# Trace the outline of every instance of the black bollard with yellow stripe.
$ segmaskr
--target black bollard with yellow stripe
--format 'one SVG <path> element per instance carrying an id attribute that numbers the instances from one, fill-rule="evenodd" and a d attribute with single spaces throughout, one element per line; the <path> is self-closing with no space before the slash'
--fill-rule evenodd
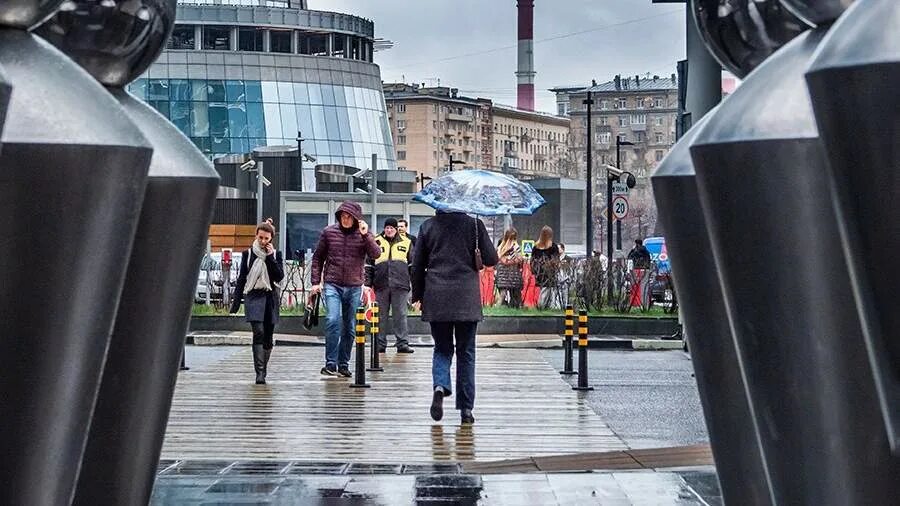
<path id="1" fill-rule="evenodd" d="M 361 307 L 357 309 L 356 318 L 356 346 L 355 369 L 356 369 L 354 381 L 350 386 L 352 388 L 367 388 L 371 386 L 365 383 L 365 344 L 366 340 L 365 313 L 365 308 Z"/>
<path id="2" fill-rule="evenodd" d="M 579 310 L 578 321 L 578 358 L 579 362 L 578 367 L 578 377 L 577 386 L 572 387 L 574 390 L 585 391 L 593 390 L 593 387 L 588 385 L 588 321 L 587 311 L 583 310 Z"/>
<path id="3" fill-rule="evenodd" d="M 571 305 L 567 305 L 565 309 L 565 325 L 563 342 L 564 352 L 564 369 L 559 373 L 565 375 L 572 375 L 576 374 L 573 368 L 573 356 L 574 322 L 574 310 Z"/>
<path id="4" fill-rule="evenodd" d="M 370 366 L 366 371 L 383 371 L 384 369 L 380 365 L 380 358 L 378 342 L 380 315 L 379 317 L 379 307 L 377 303 L 374 303 L 372 307 L 372 320 L 370 326 L 370 339 L 371 343 L 370 356 Z"/>

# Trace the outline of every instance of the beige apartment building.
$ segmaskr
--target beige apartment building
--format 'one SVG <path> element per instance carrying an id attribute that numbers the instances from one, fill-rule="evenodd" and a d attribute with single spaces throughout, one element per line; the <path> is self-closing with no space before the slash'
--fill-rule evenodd
<path id="1" fill-rule="evenodd" d="M 566 176 L 577 175 L 577 168 L 571 161 L 569 145 L 569 119 L 495 104 L 486 99 L 461 96 L 456 88 L 442 87 L 426 87 L 413 84 L 385 83 L 383 89 L 398 168 L 413 171 L 428 177 L 436 177 L 449 168 L 452 160 L 454 168 L 480 168 L 505 172 L 524 178 Z"/>
<path id="2" fill-rule="evenodd" d="M 570 119 L 543 113 L 522 110 L 493 103 L 492 112 L 493 156 L 486 166 L 492 170 L 506 172 L 525 179 L 559 177 L 572 177 L 577 175 L 577 168 L 572 161 L 569 151 Z"/>
<path id="3" fill-rule="evenodd" d="M 398 169 L 414 171 L 424 176 L 435 178 L 450 166 L 452 161 L 455 168 L 484 168 L 486 160 L 491 160 L 493 156 L 490 140 L 491 132 L 491 101 L 459 96 L 457 89 L 446 87 L 425 87 L 400 83 L 384 83 L 383 89 L 394 146 Z"/>
<path id="4" fill-rule="evenodd" d="M 616 137 L 631 144 L 620 147 L 621 168 L 634 174 L 638 185 L 627 193 L 630 206 L 629 216 L 623 221 L 623 247 L 635 238 L 651 235 L 656 232 L 657 213 L 649 178 L 656 166 L 665 156 L 675 142 L 678 101 L 678 83 L 674 74 L 669 77 L 651 76 L 647 75 L 626 77 L 616 75 L 613 80 L 587 87 L 560 87 L 552 89 L 557 95 L 558 113 L 571 118 L 572 155 L 583 179 L 586 165 L 586 141 L 587 111 L 584 102 L 590 89 L 593 101 L 591 112 L 594 204 L 599 220 L 605 221 L 602 214 L 606 206 L 606 174 L 602 168 L 605 164 L 616 165 Z M 603 227 L 596 227 L 598 241 Z"/>

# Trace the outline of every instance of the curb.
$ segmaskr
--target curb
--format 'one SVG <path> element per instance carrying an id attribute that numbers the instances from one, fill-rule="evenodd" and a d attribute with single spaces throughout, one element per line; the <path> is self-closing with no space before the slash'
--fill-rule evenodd
<path id="1" fill-rule="evenodd" d="M 683 349 L 683 342 L 679 340 L 644 338 L 594 337 L 589 339 L 588 348 L 603 350 L 662 351 Z M 237 334 L 221 333 L 191 333 L 186 336 L 186 344 L 197 346 L 248 346 L 252 341 L 251 337 Z M 543 339 L 489 343 L 477 346 L 483 348 L 512 349 L 562 349 L 561 339 Z M 308 336 L 298 336 L 295 338 L 287 339 L 275 337 L 275 343 L 279 346 L 308 346 L 319 347 L 324 346 L 324 342 L 319 338 Z M 420 342 L 410 342 L 411 347 L 431 348 L 432 344 Z"/>

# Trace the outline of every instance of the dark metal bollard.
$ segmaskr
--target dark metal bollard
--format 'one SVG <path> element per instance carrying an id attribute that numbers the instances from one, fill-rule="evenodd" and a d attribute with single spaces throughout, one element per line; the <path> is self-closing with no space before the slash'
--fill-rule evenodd
<path id="1" fill-rule="evenodd" d="M 0 2 L 0 64 L 7 84 L 13 87 L 4 124 L 0 162 L 0 229 L 5 232 L 0 244 L 6 252 L 21 244 L 39 255 L 33 260 L 39 268 L 23 269 L 21 255 L 5 255 L 0 261 L 0 389 L 4 409 L 0 413 L 0 484 L 0 504 L 70 504 L 76 485 L 111 334 L 144 194 L 152 147 L 111 95 L 71 60 L 28 30 L 48 17 L 61 2 L 33 1 Z"/>
<path id="2" fill-rule="evenodd" d="M 564 367 L 560 374 L 567 375 L 572 375 L 576 374 L 573 368 L 573 347 L 574 325 L 574 310 L 571 305 L 567 305 L 565 309 L 565 326 L 563 342 L 564 350 Z"/>
<path id="3" fill-rule="evenodd" d="M 670 257 L 680 313 L 683 317 L 685 333 L 690 335 L 691 357 L 717 471 L 717 476 L 725 503 L 764 506 L 773 504 L 766 470 L 739 360 L 719 282 L 718 272 L 709 260 L 712 256 L 706 220 L 703 216 L 696 185 L 694 168 L 689 149 L 695 137 L 716 109 L 712 110 L 690 129 L 671 150 L 652 177 L 654 195 L 660 210 L 660 220 L 666 233 L 666 246 Z"/>
<path id="4" fill-rule="evenodd" d="M 578 332 L 579 338 L 578 342 L 579 352 L 578 358 L 579 362 L 578 367 L 578 379 L 577 386 L 572 386 L 573 390 L 584 391 L 589 391 L 594 389 L 588 385 L 588 318 L 586 310 L 579 310 L 578 321 Z"/>
<path id="5" fill-rule="evenodd" d="M 357 309 L 356 318 L 356 342 L 355 373 L 354 382 L 349 386 L 352 388 L 368 388 L 371 386 L 365 383 L 365 344 L 366 340 L 365 333 L 365 309 L 361 307 Z"/>
<path id="6" fill-rule="evenodd" d="M 900 326 L 898 299 L 894 293 L 898 278 L 897 273 L 879 261 L 883 254 L 900 247 L 900 237 L 895 219 L 900 208 L 897 196 L 900 186 L 896 173 L 900 124 L 897 120 L 900 102 L 896 87 L 900 79 L 900 55 L 897 51 L 897 35 L 900 31 L 900 5 L 894 0 L 875 0 L 855 3 L 834 26 L 822 44 L 806 75 L 819 132 L 827 152 L 834 199 L 839 210 L 838 223 L 844 248 L 848 255 L 854 294 L 858 310 L 862 313 L 863 333 L 888 435 L 895 455 L 900 456 Z"/>
<path id="7" fill-rule="evenodd" d="M 691 147 L 697 185 L 723 293 L 746 382 L 776 503 L 830 505 L 865 504 L 894 504 L 900 495 L 900 462 L 890 454 L 858 314 L 844 252 L 841 247 L 809 248 L 813 244 L 837 245 L 841 242 L 824 155 L 803 73 L 827 28 L 819 28 L 791 41 L 755 70 L 721 106 L 699 133 Z M 843 125 L 842 135 L 861 135 L 849 125 Z M 855 5 L 865 8 L 874 3 L 862 2 Z"/>
<path id="8" fill-rule="evenodd" d="M 179 370 L 184 371 L 189 370 L 190 368 L 186 366 L 186 351 L 184 343 L 182 346 L 182 350 L 180 366 Z"/>
<path id="9" fill-rule="evenodd" d="M 373 303 L 373 318 L 370 326 L 371 354 L 370 367 L 366 370 L 371 371 L 383 371 L 384 369 L 380 365 L 380 356 L 378 348 L 379 323 L 380 321 L 378 303 Z"/>

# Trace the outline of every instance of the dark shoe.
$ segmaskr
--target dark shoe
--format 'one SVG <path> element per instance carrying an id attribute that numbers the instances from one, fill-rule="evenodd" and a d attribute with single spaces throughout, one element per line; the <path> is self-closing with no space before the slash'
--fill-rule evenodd
<path id="1" fill-rule="evenodd" d="M 256 375 L 255 383 L 258 385 L 265 384 L 265 351 L 262 345 L 252 345 L 252 351 L 254 364 L 254 368 Z"/>
<path id="2" fill-rule="evenodd" d="M 402 346 L 398 347 L 397 352 L 398 353 L 410 354 L 415 352 L 416 351 L 409 346 L 407 344 L 406 346 Z"/>
<path id="3" fill-rule="evenodd" d="M 338 369 L 338 374 L 341 376 L 348 378 L 352 377 L 352 374 L 347 366 L 343 366 Z"/>
<path id="4" fill-rule="evenodd" d="M 472 410 L 465 409 L 461 411 L 461 424 L 473 424 L 475 420 L 473 415 Z"/>
<path id="5" fill-rule="evenodd" d="M 433 420 L 438 421 L 442 420 L 443 414 L 443 401 L 444 395 L 442 389 L 435 389 L 433 396 L 433 400 L 430 409 L 430 414 Z"/>
<path id="6" fill-rule="evenodd" d="M 327 365 L 321 369 L 320 374 L 328 376 L 337 376 L 338 372 L 334 365 Z"/>

